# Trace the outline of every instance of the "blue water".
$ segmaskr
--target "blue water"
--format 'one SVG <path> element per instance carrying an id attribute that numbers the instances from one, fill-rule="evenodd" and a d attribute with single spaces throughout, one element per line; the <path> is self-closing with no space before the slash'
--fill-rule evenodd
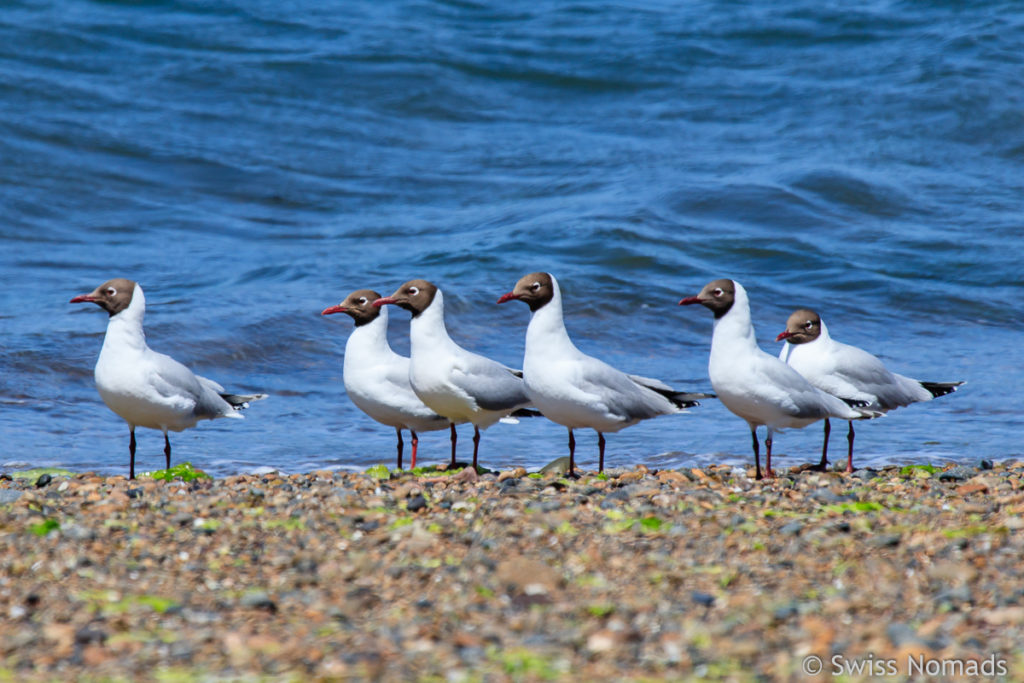
<path id="1" fill-rule="evenodd" d="M 567 325 L 579 347 L 631 372 L 664 378 L 686 389 L 706 389 L 711 314 L 675 304 L 714 277 L 733 277 L 748 287 L 761 346 L 772 353 L 789 311 L 801 304 L 819 309 L 836 338 L 868 348 L 903 373 L 929 380 L 969 380 L 957 395 L 901 410 L 858 430 L 859 463 L 962 462 L 1021 456 L 1024 304 L 1024 12 L 1012 2 L 834 2 L 787 0 L 772 3 L 566 2 L 281 2 L 13 0 L 0 13 L 0 469 L 39 465 L 123 473 L 127 462 L 127 428 L 101 403 L 91 380 L 107 317 L 94 306 L 68 306 L 69 299 L 116 275 L 137 279 L 147 291 L 149 343 L 235 390 L 272 393 L 241 421 L 212 421 L 173 437 L 174 455 L 220 475 L 270 466 L 292 472 L 393 462 L 394 434 L 356 411 L 342 390 L 342 351 L 351 324 L 318 313 L 362 286 L 388 293 L 412 276 L 432 279 L 445 290 L 450 334 L 467 347 L 518 366 L 528 311 L 493 303 L 524 273 L 545 268 L 559 276 L 566 300 Z M 751 461 L 747 426 L 712 400 L 685 416 L 657 419 L 608 437 L 608 465 L 674 465 Z M 538 466 L 565 453 L 564 429 L 537 419 L 484 432 L 481 460 L 491 466 Z M 817 425 L 777 437 L 776 450 L 789 465 L 816 459 L 822 433 Z M 139 468 L 162 467 L 161 435 L 141 430 Z M 432 432 L 420 440 L 424 462 L 447 459 L 447 435 Z M 396 310 L 390 332 L 396 349 L 407 350 L 407 315 Z M 596 436 L 578 435 L 581 464 L 596 465 Z M 845 445 L 842 427 L 832 438 L 837 458 Z"/>

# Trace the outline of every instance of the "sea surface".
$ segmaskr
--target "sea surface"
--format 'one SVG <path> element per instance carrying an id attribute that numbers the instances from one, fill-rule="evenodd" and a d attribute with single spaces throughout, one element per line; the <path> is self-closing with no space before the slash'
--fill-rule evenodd
<path id="1" fill-rule="evenodd" d="M 234 390 L 271 393 L 239 419 L 208 422 L 172 437 L 174 457 L 218 475 L 259 470 L 359 469 L 394 458 L 394 432 L 359 413 L 343 392 L 342 356 L 351 321 L 319 312 L 359 287 L 388 294 L 408 278 L 427 277 L 444 289 L 450 335 L 465 347 L 518 367 L 529 311 L 494 301 L 528 271 L 550 270 L 562 283 L 568 329 L 580 348 L 630 372 L 661 378 L 685 389 L 706 390 L 711 321 L 708 310 L 675 305 L 716 277 L 732 277 L 748 288 L 760 346 L 773 354 L 788 314 L 798 305 L 819 309 L 835 338 L 870 349 L 896 371 L 926 380 L 967 380 L 959 393 L 858 426 L 859 464 L 976 462 L 1024 456 L 1024 206 L 1024 8 L 1013 2 L 779 0 L 771 3 L 396 1 L 8 0 L 0 11 L 0 472 L 38 465 L 116 473 L 127 471 L 128 429 L 100 400 L 91 377 L 107 322 L 103 310 L 67 302 L 113 276 L 135 278 L 146 291 L 148 343 Z M 608 436 L 607 465 L 668 467 L 752 461 L 748 427 L 714 400 L 685 415 L 659 418 Z M 490 428 L 482 436 L 482 465 L 538 467 L 567 452 L 565 429 L 539 418 Z M 778 434 L 774 450 L 785 465 L 817 460 L 821 427 Z M 139 430 L 139 469 L 163 467 L 160 432 Z M 421 463 L 447 461 L 447 434 L 421 435 Z M 396 309 L 389 332 L 395 349 L 408 352 L 408 315 Z M 596 468 L 596 435 L 579 432 L 579 463 Z M 845 455 L 845 424 L 833 425 L 833 457 Z M 463 427 L 461 443 L 468 458 L 471 430 Z"/>

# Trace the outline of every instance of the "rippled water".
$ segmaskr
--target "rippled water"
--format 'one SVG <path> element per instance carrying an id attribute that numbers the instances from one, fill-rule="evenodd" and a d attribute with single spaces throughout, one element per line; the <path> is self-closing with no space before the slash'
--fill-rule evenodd
<path id="1" fill-rule="evenodd" d="M 317 315 L 353 289 L 370 286 L 386 294 L 410 277 L 427 277 L 444 288 L 451 334 L 466 346 L 510 364 L 520 363 L 527 311 L 493 304 L 525 271 L 551 269 L 564 286 L 568 328 L 581 348 L 632 372 L 664 378 L 689 389 L 706 388 L 711 315 L 674 304 L 714 277 L 733 276 L 750 290 L 761 345 L 770 352 L 790 310 L 808 304 L 822 312 L 834 337 L 871 349 L 898 371 L 930 380 L 967 379 L 970 384 L 952 397 L 902 410 L 857 431 L 860 463 L 938 462 L 1019 456 L 1024 313 L 1022 194 L 1024 182 L 1024 15 L 1014 3 L 766 3 L 535 3 L 519 10 L 471 2 L 153 2 L 11 2 L 0 13 L 0 423 L 5 470 L 35 463 L 121 473 L 127 461 L 127 428 L 97 397 L 91 375 L 106 323 L 102 311 L 66 302 L 114 275 L 138 279 L 147 291 L 149 343 L 234 389 L 268 391 L 273 398 L 252 407 L 246 421 L 213 422 L 174 436 L 175 457 L 220 474 L 268 466 L 291 471 L 392 462 L 393 432 L 360 415 L 344 395 L 340 365 L 349 323 Z M 746 425 L 713 401 L 686 416 L 663 418 L 609 436 L 609 465 L 749 462 Z M 485 464 L 537 466 L 565 453 L 564 429 L 538 420 L 487 430 L 481 447 Z M 776 449 L 792 464 L 817 457 L 820 427 L 779 436 Z M 163 466 L 160 433 L 140 430 L 140 468 Z M 434 432 L 420 441 L 425 461 L 446 459 L 447 438 Z M 407 318 L 392 315 L 392 343 L 407 350 Z M 596 463 L 596 436 L 578 438 L 582 464 Z"/>

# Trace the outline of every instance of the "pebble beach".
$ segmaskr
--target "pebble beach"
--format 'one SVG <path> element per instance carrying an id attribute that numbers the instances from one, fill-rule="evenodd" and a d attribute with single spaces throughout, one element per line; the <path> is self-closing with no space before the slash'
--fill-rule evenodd
<path id="1" fill-rule="evenodd" d="M 432 471 L 415 474 L 373 468 L 366 473 L 320 472 L 164 480 L 83 474 L 2 475 L 0 496 L 0 680 L 285 680 L 733 680 L 866 680 L 869 675 L 1019 679 L 1024 673 L 1024 588 L 1017 577 L 1024 548 L 1024 462 L 983 462 L 978 466 L 895 466 L 852 473 L 781 470 L 774 480 L 756 481 L 751 470 L 727 466 L 655 471 L 642 466 L 566 478 L 563 473 Z"/>

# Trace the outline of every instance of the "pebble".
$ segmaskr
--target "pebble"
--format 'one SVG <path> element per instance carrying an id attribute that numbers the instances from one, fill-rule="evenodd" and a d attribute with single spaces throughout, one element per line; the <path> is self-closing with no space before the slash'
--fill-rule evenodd
<path id="1" fill-rule="evenodd" d="M 258 590 L 245 592 L 240 599 L 239 604 L 243 607 L 263 609 L 270 611 L 277 611 L 277 604 L 271 598 L 267 592 Z"/>
<path id="2" fill-rule="evenodd" d="M 955 466 L 936 475 L 940 481 L 965 481 L 976 475 L 976 469 L 963 466 Z"/>
<path id="3" fill-rule="evenodd" d="M 15 489 L 0 489 L 0 505 L 13 503 L 23 496 L 23 492 Z"/>
<path id="4" fill-rule="evenodd" d="M 698 591 L 691 591 L 691 599 L 694 603 L 703 607 L 713 607 L 717 599 L 712 595 Z"/>
<path id="5" fill-rule="evenodd" d="M 868 543 L 877 548 L 882 548 L 898 546 L 901 542 L 902 538 L 900 534 L 895 533 L 893 534 L 879 534 L 874 536 L 869 539 Z"/>
<path id="6" fill-rule="evenodd" d="M 918 636 L 916 631 L 910 626 L 904 623 L 896 622 L 886 625 L 886 633 L 892 645 L 897 648 L 907 645 L 920 645 L 924 643 Z"/>
<path id="7" fill-rule="evenodd" d="M 539 472 L 542 474 L 563 474 L 568 472 L 570 461 L 569 456 L 563 456 L 552 461 L 540 468 Z"/>

